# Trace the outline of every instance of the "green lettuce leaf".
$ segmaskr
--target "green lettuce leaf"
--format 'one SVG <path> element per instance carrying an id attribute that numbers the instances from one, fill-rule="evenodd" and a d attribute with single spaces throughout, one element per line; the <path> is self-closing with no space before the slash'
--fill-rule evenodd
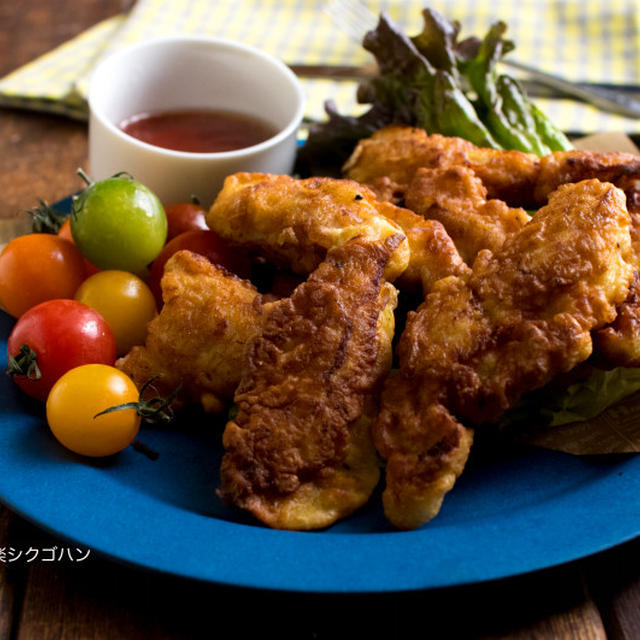
<path id="1" fill-rule="evenodd" d="M 607 409 L 632 394 L 640 390 L 640 368 L 618 368 L 611 370 L 605 370 L 590 368 L 587 375 L 566 386 L 555 384 L 525 395 L 514 408 L 506 412 L 498 426 L 500 430 L 522 430 L 541 427 L 554 427 L 595 418 Z"/>
<path id="2" fill-rule="evenodd" d="M 357 92 L 358 103 L 370 105 L 370 109 L 359 117 L 340 115 L 331 101 L 325 103 L 328 121 L 310 124 L 307 142 L 299 152 L 296 172 L 301 176 L 316 175 L 339 176 L 342 166 L 359 140 L 390 124 L 404 124 L 421 128 L 428 132 L 463 138 L 480 147 L 502 149 L 514 149 L 546 156 L 551 150 L 571 149 L 571 143 L 528 98 L 520 84 L 509 76 L 498 73 L 498 62 L 515 47 L 513 42 L 505 38 L 506 24 L 499 21 L 492 25 L 483 39 L 472 36 L 459 42 L 460 23 L 449 21 L 436 10 L 423 9 L 424 26 L 419 34 L 410 38 L 383 12 L 375 29 L 367 33 L 362 46 L 374 55 L 379 74 L 360 83 Z"/>
<path id="3" fill-rule="evenodd" d="M 501 148 L 480 118 L 459 84 L 457 68 L 452 66 L 450 53 L 443 52 L 445 68 L 436 68 L 429 60 L 386 14 L 382 11 L 377 27 L 366 34 L 362 46 L 375 56 L 380 74 L 361 83 L 358 88 L 357 97 L 359 103 L 371 105 L 370 109 L 360 117 L 340 115 L 331 101 L 324 104 L 329 121 L 309 125 L 308 140 L 299 152 L 296 172 L 302 175 L 338 175 L 341 167 L 352 151 L 357 141 L 390 124 L 405 124 L 422 128 L 432 133 L 463 137 L 482 147 Z M 434 57 L 433 48 L 429 46 L 430 56 Z"/>
<path id="4" fill-rule="evenodd" d="M 557 426 L 595 417 L 603 412 L 609 407 L 640 389 L 640 368 L 617 368 L 609 371 L 595 370 L 585 381 L 571 385 L 562 393 L 557 395 L 555 406 L 547 409 L 551 411 L 551 420 L 548 426 Z"/>

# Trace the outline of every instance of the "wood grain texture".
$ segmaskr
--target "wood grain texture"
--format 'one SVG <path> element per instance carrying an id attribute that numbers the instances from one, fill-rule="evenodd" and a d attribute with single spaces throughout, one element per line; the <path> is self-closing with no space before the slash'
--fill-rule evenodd
<path id="1" fill-rule="evenodd" d="M 21 211 L 37 204 L 38 197 L 53 202 L 80 188 L 83 184 L 76 174 L 76 168 L 87 165 L 86 124 L 51 115 L 30 113 L 0 108 L 0 219 L 19 216 Z M 18 5 L 10 0 L 0 0 L 0 76 L 12 71 L 80 33 L 90 26 L 127 8 L 131 3 L 120 0 L 84 0 L 80 2 L 65 0 L 25 0 Z"/>
<path id="2" fill-rule="evenodd" d="M 635 640 L 640 638 L 640 538 L 636 540 L 608 551 L 593 558 L 589 566 L 587 577 L 590 591 L 598 605 L 610 640 Z"/>
<path id="3" fill-rule="evenodd" d="M 0 31 L 0 75 L 5 75 L 80 33 L 97 22 L 129 8 L 134 2 L 121 0 L 84 0 L 80 2 L 70 2 L 66 0 L 22 0 L 18 3 L 11 0 L 0 0 L 0 23 L 3 27 Z"/>
<path id="4" fill-rule="evenodd" d="M 3 112 L 0 116 L 0 156 L 12 160 L 3 164 L 0 180 L 0 218 L 10 218 L 24 215 L 24 210 L 37 205 L 39 197 L 51 204 L 81 187 L 82 183 L 76 172 L 78 167 L 86 166 L 86 125 L 43 114 L 32 114 L 27 118 L 23 113 Z"/>

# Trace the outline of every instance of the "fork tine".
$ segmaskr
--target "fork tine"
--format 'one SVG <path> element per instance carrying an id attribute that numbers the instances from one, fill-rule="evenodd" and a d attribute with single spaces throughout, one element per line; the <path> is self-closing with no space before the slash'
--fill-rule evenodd
<path id="1" fill-rule="evenodd" d="M 363 25 L 366 25 L 366 28 L 371 28 L 375 26 L 377 22 L 377 18 L 367 7 L 367 6 L 359 2 L 352 0 L 344 0 L 344 4 L 351 6 L 354 12 Z"/>

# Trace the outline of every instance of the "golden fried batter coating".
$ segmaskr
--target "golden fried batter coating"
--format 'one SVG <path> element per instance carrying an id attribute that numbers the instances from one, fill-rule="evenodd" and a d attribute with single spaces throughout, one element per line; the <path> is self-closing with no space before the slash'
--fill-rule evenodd
<path id="1" fill-rule="evenodd" d="M 261 325 L 261 297 L 252 284 L 233 275 L 198 255 L 187 251 L 179 251 L 166 262 L 164 275 L 161 282 L 164 304 L 160 313 L 149 324 L 145 346 L 136 346 L 124 357 L 117 361 L 116 366 L 129 375 L 139 388 L 152 377 L 159 376 L 153 385 L 165 396 L 181 387 L 174 408 L 186 403 L 201 403 L 206 411 L 215 412 L 223 410 L 231 400 L 244 369 L 245 346 L 259 332 Z"/>
<path id="2" fill-rule="evenodd" d="M 489 198 L 496 198 L 522 206 L 527 206 L 532 198 L 539 171 L 539 156 L 516 151 L 500 151 L 477 147 L 464 139 L 436 134 L 429 135 L 422 129 L 399 125 L 391 125 L 376 132 L 369 138 L 360 141 L 342 169 L 347 178 L 369 185 L 381 199 L 400 203 L 418 168 L 436 168 L 465 167 L 471 169 L 480 179 L 486 188 Z"/>
<path id="3" fill-rule="evenodd" d="M 488 197 L 502 200 L 513 206 L 519 206 L 529 209 L 545 204 L 550 193 L 562 184 L 593 178 L 613 183 L 626 193 L 628 211 L 640 213 L 640 188 L 636 185 L 640 177 L 640 156 L 627 153 L 607 152 L 603 153 L 579 150 L 555 152 L 542 158 L 518 151 L 504 151 L 480 148 L 463 139 L 436 134 L 428 135 L 424 130 L 406 126 L 392 125 L 376 132 L 370 138 L 360 141 L 343 168 L 346 177 L 368 185 L 383 199 L 400 203 L 416 171 L 421 167 L 430 168 L 466 167 L 472 170 L 481 180 L 488 192 Z"/>
<path id="4" fill-rule="evenodd" d="M 540 172 L 537 179 L 533 197 L 537 203 L 544 204 L 550 193 L 562 184 L 578 182 L 585 179 L 596 178 L 603 182 L 610 182 L 625 192 L 627 208 L 632 213 L 640 212 L 640 190 L 637 185 L 640 175 L 640 156 L 629 153 L 611 152 L 576 151 L 556 152 L 542 158 L 540 162 Z"/>
<path id="5" fill-rule="evenodd" d="M 398 279 L 396 283 L 399 289 L 408 291 L 412 293 L 421 292 L 424 296 L 430 290 L 435 282 L 450 275 L 461 275 L 468 269 L 451 238 L 442 224 L 436 220 L 427 219 L 407 209 L 395 206 L 390 203 L 379 203 L 379 209 L 381 213 L 399 225 L 407 237 L 410 249 L 410 258 L 408 267 Z"/>
<path id="6" fill-rule="evenodd" d="M 285 175 L 250 173 L 240 173 L 229 176 L 207 215 L 207 225 L 221 236 L 262 252 L 272 262 L 289 267 L 297 273 L 307 275 L 323 261 L 328 250 L 342 245 L 354 237 L 361 237 L 370 242 L 380 242 L 401 232 L 400 227 L 381 214 L 374 194 L 368 189 L 353 181 L 324 178 L 295 179 Z M 408 243 L 405 238 L 393 252 L 386 267 L 385 279 L 393 281 L 405 270 L 409 262 L 410 252 Z"/>
<path id="7" fill-rule="evenodd" d="M 460 166 L 456 167 L 429 169 L 419 167 L 410 183 L 405 196 L 405 203 L 408 208 L 427 219 L 436 220 L 442 223 L 464 261 L 470 266 L 480 250 L 488 249 L 494 252 L 498 250 L 507 238 L 517 232 L 529 221 L 530 217 L 523 208 L 510 208 L 503 201 L 494 199 L 487 200 L 487 191 L 482 182 L 470 168 Z"/>
<path id="8" fill-rule="evenodd" d="M 640 272 L 640 156 L 628 153 L 579 151 L 555 152 L 542 158 L 516 151 L 499 151 L 477 148 L 465 140 L 434 135 L 428 136 L 424 130 L 404 126 L 390 126 L 375 133 L 371 138 L 360 141 L 344 168 L 345 176 L 371 186 L 381 199 L 402 203 L 408 197 L 407 206 L 424 214 L 418 198 L 407 192 L 414 176 L 422 167 L 444 170 L 455 166 L 475 172 L 487 190 L 487 197 L 500 199 L 512 205 L 531 209 L 545 204 L 549 195 L 560 185 L 594 178 L 614 184 L 625 192 L 627 208 L 632 218 L 632 240 L 636 255 L 636 270 Z M 633 289 L 628 300 L 619 305 L 617 318 L 612 325 L 594 335 L 595 347 L 601 367 L 640 366 L 640 298 Z M 477 245 L 495 250 L 502 239 L 501 233 L 491 234 L 492 228 L 485 228 L 476 219 L 468 232 Z M 470 253 L 460 242 L 459 233 L 464 222 L 449 214 L 446 221 L 431 210 L 430 215 L 442 221 L 467 261 Z M 456 209 L 444 206 L 445 212 L 454 214 Z"/>
<path id="9" fill-rule="evenodd" d="M 591 331 L 610 323 L 616 316 L 615 305 L 625 299 L 634 275 L 633 256 L 629 233 L 630 221 L 623 192 L 609 184 L 591 180 L 559 187 L 550 200 L 522 230 L 507 240 L 499 252 L 481 251 L 468 277 L 450 277 L 439 281 L 416 312 L 410 314 L 398 348 L 399 372 L 384 385 L 381 410 L 373 431 L 376 448 L 387 461 L 383 500 L 387 517 L 398 527 L 408 529 L 421 525 L 437 513 L 443 497 L 462 470 L 471 442 L 471 433 L 462 423 L 471 427 L 495 420 L 525 392 L 540 387 L 587 359 L 592 352 Z"/>
<path id="10" fill-rule="evenodd" d="M 365 504 L 379 479 L 379 462 L 370 437 L 370 424 L 374 414 L 373 400 L 391 365 L 391 346 L 396 289 L 382 279 L 386 263 L 404 237 L 400 234 L 376 245 L 358 238 L 328 252 L 327 258 L 290 297 L 266 305 L 263 330 L 250 349 L 246 371 L 235 397 L 238 408 L 237 418 L 227 424 L 222 441 L 226 451 L 222 462 L 220 495 L 225 500 L 247 510 L 273 528 L 312 529 L 327 526 Z"/>
<path id="11" fill-rule="evenodd" d="M 602 368 L 625 367 L 640 367 L 640 274 L 636 271 L 635 277 L 631 285 L 628 297 L 622 304 L 618 305 L 616 318 L 611 324 L 593 334 L 594 346 L 594 351 L 596 355 L 596 363 Z"/>

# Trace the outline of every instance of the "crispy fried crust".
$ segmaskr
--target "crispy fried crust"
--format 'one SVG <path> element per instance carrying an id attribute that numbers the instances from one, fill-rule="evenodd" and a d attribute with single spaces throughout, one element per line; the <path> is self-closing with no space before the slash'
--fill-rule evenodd
<path id="1" fill-rule="evenodd" d="M 585 179 L 596 178 L 603 182 L 609 182 L 614 184 L 625 192 L 628 211 L 635 213 L 640 213 L 640 190 L 636 184 L 640 177 L 640 156 L 629 153 L 613 152 L 576 151 L 556 152 L 542 158 L 540 162 L 540 172 L 537 179 L 534 194 L 535 201 L 542 204 L 546 202 L 548 197 L 558 186 L 568 183 L 574 183 Z"/>
<path id="2" fill-rule="evenodd" d="M 464 167 L 450 167 L 433 169 L 421 168 L 417 170 L 406 191 L 405 202 L 407 207 L 428 220 L 437 220 L 443 225 L 462 258 L 470 266 L 481 249 L 488 249 L 495 253 L 509 237 L 518 231 L 531 219 L 523 208 L 509 208 L 503 201 L 494 199 L 487 200 L 487 191 L 482 182 L 471 169 Z"/>
<path id="3" fill-rule="evenodd" d="M 361 237 L 372 243 L 379 242 L 401 233 L 400 227 L 380 213 L 375 196 L 369 189 L 353 181 L 324 178 L 295 179 L 285 175 L 250 173 L 237 173 L 227 178 L 222 189 L 207 215 L 208 226 L 224 237 L 249 247 L 254 247 L 274 263 L 286 266 L 303 276 L 311 273 L 324 259 L 328 250 L 341 246 L 352 238 Z M 385 278 L 391 282 L 406 270 L 410 256 L 408 243 L 405 238 L 395 249 L 386 267 Z"/>
<path id="4" fill-rule="evenodd" d="M 570 370 L 592 354 L 591 331 L 614 320 L 617 304 L 626 298 L 635 271 L 629 233 L 630 223 L 623 192 L 609 184 L 592 180 L 560 187 L 533 219 L 517 234 L 508 239 L 497 254 L 482 250 L 469 277 L 448 277 L 437 283 L 417 312 L 410 314 L 398 348 L 399 372 L 384 385 L 381 411 L 373 429 L 375 445 L 387 462 L 384 501 L 386 516 L 399 528 L 417 527 L 437 513 L 444 495 L 464 466 L 472 436 L 460 422 L 472 426 L 496 419 L 525 392 L 542 386 L 559 374 Z"/>
<path id="5" fill-rule="evenodd" d="M 422 129 L 398 125 L 391 125 L 376 132 L 369 138 L 360 141 L 342 169 L 347 178 L 370 186 L 380 199 L 401 203 L 412 179 L 419 168 L 439 168 L 464 167 L 472 170 L 480 179 L 487 190 L 489 198 L 496 198 L 522 206 L 533 203 L 533 195 L 540 168 L 538 156 L 516 151 L 502 151 L 480 148 L 463 139 L 435 134 L 429 135 Z"/>
<path id="6" fill-rule="evenodd" d="M 432 287 L 435 282 L 450 275 L 461 275 L 467 271 L 467 267 L 451 238 L 442 224 L 436 220 L 428 220 L 408 209 L 395 206 L 389 203 L 379 203 L 381 213 L 392 220 L 400 226 L 407 237 L 410 249 L 410 259 L 407 268 L 397 280 L 396 285 L 401 289 L 413 293 L 419 292 L 425 295 Z"/>
<path id="7" fill-rule="evenodd" d="M 640 367 L 640 275 L 636 272 L 627 298 L 622 304 L 618 305 L 616 318 L 610 325 L 593 333 L 595 360 L 596 364 L 603 368 L 622 367 Z"/>
<path id="8" fill-rule="evenodd" d="M 234 399 L 239 407 L 236 419 L 228 423 L 222 439 L 226 452 L 222 462 L 220 495 L 228 502 L 249 511 L 271 527 L 293 529 L 322 528 L 347 515 L 367 501 L 379 478 L 379 464 L 369 433 L 374 408 L 373 399 L 391 364 L 391 345 L 396 289 L 382 279 L 386 263 L 403 236 L 395 236 L 376 246 L 357 239 L 329 252 L 326 261 L 288 298 L 267 305 L 263 331 L 251 346 L 246 372 Z"/>
<path id="9" fill-rule="evenodd" d="M 442 171 L 455 167 L 464 171 L 473 171 L 487 190 L 487 197 L 500 199 L 512 205 L 532 209 L 545 204 L 550 194 L 560 185 L 594 178 L 614 184 L 625 192 L 627 207 L 632 219 L 632 240 L 636 255 L 636 271 L 640 272 L 640 156 L 628 153 L 579 151 L 555 152 L 542 158 L 516 151 L 499 151 L 477 148 L 465 140 L 427 134 L 423 130 L 405 126 L 389 126 L 359 143 L 344 168 L 345 177 L 370 185 L 381 199 L 397 203 L 406 203 L 408 207 L 442 222 L 465 259 L 469 261 L 474 250 L 482 246 L 495 251 L 504 239 L 500 229 L 476 219 L 468 231 L 464 229 L 465 220 L 457 216 L 461 208 L 440 204 L 428 210 L 409 186 L 422 167 Z M 640 298 L 634 286 L 628 299 L 619 305 L 617 318 L 612 325 L 594 334 L 595 350 L 599 365 L 603 367 L 640 366 Z"/>
<path id="10" fill-rule="evenodd" d="M 624 302 L 618 305 L 616 318 L 609 326 L 594 333 L 594 348 L 597 364 L 603 368 L 628 367 L 640 367 L 640 214 L 631 212 L 631 241 L 635 256 L 635 263 L 636 273 L 627 298 Z"/>
<path id="11" fill-rule="evenodd" d="M 261 326 L 261 297 L 251 283 L 236 277 L 202 257 L 188 251 L 179 251 L 168 260 L 161 283 L 164 303 L 160 313 L 149 325 L 145 345 L 133 347 L 127 355 L 117 361 L 116 366 L 129 375 L 139 388 L 150 378 L 158 376 L 154 384 L 161 394 L 168 395 L 179 387 L 180 392 L 174 404 L 176 408 L 186 403 L 201 403 L 205 410 L 215 412 L 223 410 L 232 398 L 243 371 L 245 346 L 258 332 Z"/>
<path id="12" fill-rule="evenodd" d="M 392 125 L 376 132 L 370 138 L 360 141 L 343 168 L 345 177 L 370 186 L 381 199 L 401 203 L 408 187 L 418 168 L 437 168 L 466 167 L 476 174 L 487 190 L 489 198 L 497 198 L 511 205 L 531 209 L 545 204 L 550 194 L 560 185 L 594 178 L 615 184 L 626 193 L 628 211 L 640 213 L 640 188 L 636 185 L 640 179 L 640 157 L 629 153 L 606 152 L 602 153 L 578 150 L 555 152 L 542 158 L 518 151 L 504 151 L 480 148 L 463 139 L 436 134 L 428 135 L 424 130 L 406 126 Z"/>

